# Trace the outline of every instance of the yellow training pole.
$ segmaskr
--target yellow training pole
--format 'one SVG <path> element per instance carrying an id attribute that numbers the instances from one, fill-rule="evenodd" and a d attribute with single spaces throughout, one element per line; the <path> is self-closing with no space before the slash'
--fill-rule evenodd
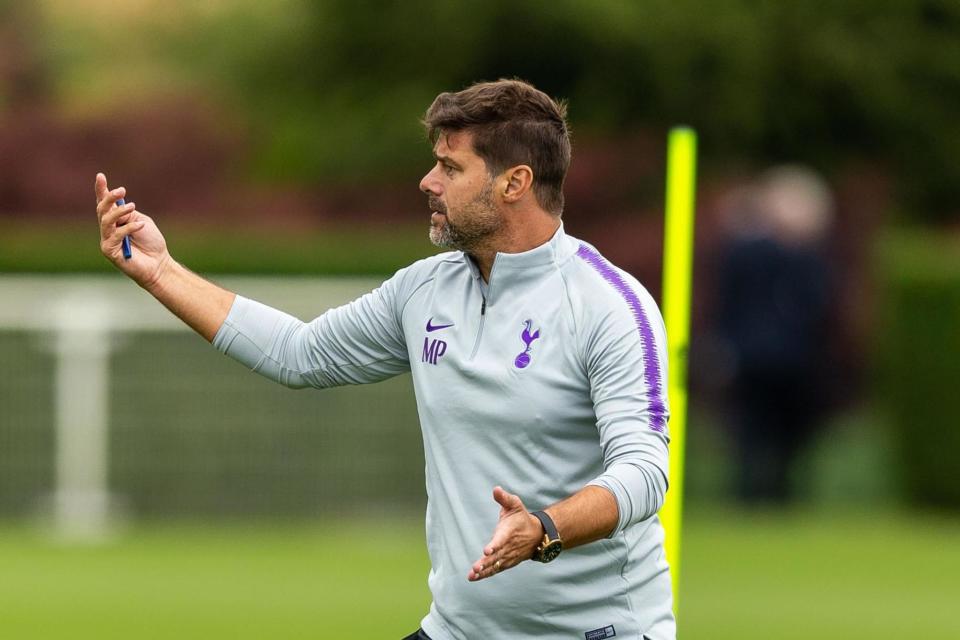
<path id="1" fill-rule="evenodd" d="M 671 437 L 669 454 L 670 482 L 664 505 L 660 512 L 666 534 L 665 547 L 672 574 L 675 613 L 678 609 L 683 494 L 685 435 L 687 411 L 687 367 L 690 327 L 697 138 L 694 130 L 686 127 L 676 127 L 670 131 L 668 140 L 662 308 L 667 335 L 668 365 L 668 387 L 670 410 L 669 428 Z"/>

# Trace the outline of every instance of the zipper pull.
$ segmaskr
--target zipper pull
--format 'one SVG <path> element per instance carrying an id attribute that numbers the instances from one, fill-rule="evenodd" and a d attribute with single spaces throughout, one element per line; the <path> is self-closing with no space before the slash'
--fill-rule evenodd
<path id="1" fill-rule="evenodd" d="M 487 302 L 485 296 L 482 296 L 481 316 L 485 315 L 486 304 Z"/>

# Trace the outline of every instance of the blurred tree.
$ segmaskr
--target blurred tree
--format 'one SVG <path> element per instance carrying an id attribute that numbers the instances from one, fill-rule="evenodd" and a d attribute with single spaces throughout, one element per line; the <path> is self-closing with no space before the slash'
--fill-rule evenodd
<path id="1" fill-rule="evenodd" d="M 37 7 L 31 3 L 19 3 L 12 0 L 0 0 L 0 109 L 9 111 L 33 107 L 49 98 L 50 68 L 43 56 L 42 47 L 38 46 L 35 37 L 40 25 Z"/>
<path id="2" fill-rule="evenodd" d="M 831 171 L 867 161 L 895 176 L 909 209 L 932 221 L 960 217 L 960 165 L 952 161 L 960 142 L 960 4 L 954 0 L 781 0 L 726 0 L 706 4 L 697 0 L 592 0 L 463 1 L 409 0 L 403 3 L 347 0 L 239 0 L 228 3 L 146 2 L 140 31 L 130 30 L 139 47 L 176 64 L 205 90 L 216 90 L 247 112 L 259 143 L 253 170 L 261 176 L 305 182 L 409 178 L 427 157 L 421 130 L 410 114 L 421 113 L 438 90 L 456 89 L 474 80 L 516 75 L 572 102 L 571 116 L 577 136 L 615 138 L 642 129 L 663 129 L 682 120 L 702 132 L 705 170 L 722 170 L 733 163 L 761 166 L 786 160 L 804 162 Z"/>
<path id="3" fill-rule="evenodd" d="M 958 424 L 960 397 L 956 392 L 957 362 L 960 357 L 960 334 L 957 330 L 957 319 L 960 314 L 960 268 L 956 259 L 960 246 L 957 239 L 928 233 L 902 233 L 886 235 L 879 247 L 877 267 L 887 295 L 880 310 L 882 320 L 876 346 L 877 399 L 886 412 L 894 439 L 897 465 L 891 472 L 897 473 L 906 498 L 912 504 L 960 509 L 960 485 L 957 481 L 957 470 L 960 465 L 960 430 Z"/>

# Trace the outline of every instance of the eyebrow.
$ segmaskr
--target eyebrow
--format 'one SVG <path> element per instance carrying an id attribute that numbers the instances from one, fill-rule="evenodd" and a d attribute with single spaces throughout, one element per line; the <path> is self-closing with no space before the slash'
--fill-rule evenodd
<path id="1" fill-rule="evenodd" d="M 439 161 L 451 165 L 456 168 L 460 169 L 462 166 L 451 158 L 450 156 L 439 154 L 434 151 L 433 156 Z"/>

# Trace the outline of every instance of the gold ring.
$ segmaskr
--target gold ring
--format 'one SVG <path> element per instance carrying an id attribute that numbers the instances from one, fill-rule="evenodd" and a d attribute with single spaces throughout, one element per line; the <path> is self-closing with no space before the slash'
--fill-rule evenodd
<path id="1" fill-rule="evenodd" d="M 497 560 L 494 565 L 495 571 L 498 572 L 500 571 L 502 562 L 500 561 L 502 560 Z"/>

